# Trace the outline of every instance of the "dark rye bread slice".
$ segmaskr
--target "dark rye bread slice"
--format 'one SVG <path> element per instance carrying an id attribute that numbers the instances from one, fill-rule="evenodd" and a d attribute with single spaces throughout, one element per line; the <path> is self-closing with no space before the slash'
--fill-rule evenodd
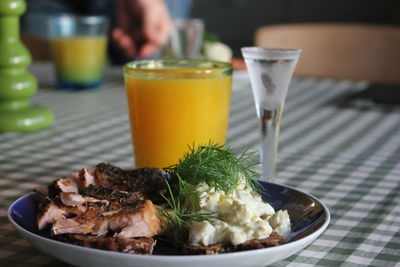
<path id="1" fill-rule="evenodd" d="M 55 239 L 65 242 L 81 246 L 117 252 L 120 252 L 132 254 L 140 254 L 151 255 L 156 242 L 153 238 L 140 237 L 134 238 L 126 238 L 117 236 L 115 237 L 111 237 L 103 236 L 99 237 L 90 235 L 76 234 L 64 234 L 62 235 L 54 236 Z"/>
<path id="2" fill-rule="evenodd" d="M 220 243 L 207 246 L 198 246 L 186 244 L 183 247 L 183 252 L 187 254 L 198 255 L 208 255 L 226 253 L 230 252 L 250 250 L 271 247 L 280 245 L 284 243 L 284 239 L 281 235 L 276 232 L 272 232 L 268 238 L 261 239 L 257 239 L 249 240 L 241 244 L 235 246 L 231 244 Z"/>

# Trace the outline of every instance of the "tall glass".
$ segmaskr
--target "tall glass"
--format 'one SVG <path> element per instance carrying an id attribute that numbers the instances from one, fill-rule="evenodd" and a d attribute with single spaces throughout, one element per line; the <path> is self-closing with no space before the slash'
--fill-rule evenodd
<path id="1" fill-rule="evenodd" d="M 262 165 L 263 179 L 269 181 L 273 181 L 275 177 L 280 124 L 287 92 L 291 78 L 301 52 L 301 49 L 286 49 L 272 48 L 250 47 L 244 47 L 241 50 L 247 66 L 249 74 L 256 108 L 257 116 L 260 120 L 261 136 L 260 159 Z"/>
<path id="2" fill-rule="evenodd" d="M 176 163 L 190 147 L 211 142 L 218 144 L 224 144 L 226 140 L 230 102 L 232 66 L 228 63 L 204 60 L 144 60 L 127 63 L 124 68 L 124 74 L 131 126 L 131 130 L 136 167 L 153 167 L 164 168 Z"/>

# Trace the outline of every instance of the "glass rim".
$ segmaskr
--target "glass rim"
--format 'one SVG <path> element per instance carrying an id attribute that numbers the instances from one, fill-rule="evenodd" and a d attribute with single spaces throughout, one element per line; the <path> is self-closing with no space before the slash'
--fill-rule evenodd
<path id="1" fill-rule="evenodd" d="M 95 24 L 108 23 L 108 17 L 103 15 L 77 15 L 70 13 L 60 13 L 62 14 L 58 14 L 50 15 L 50 20 L 65 20 L 78 21 L 81 23 L 90 24 L 94 25 Z"/>
<path id="2" fill-rule="evenodd" d="M 297 59 L 301 53 L 302 51 L 301 49 L 297 48 L 290 48 L 268 47 L 264 47 L 250 46 L 248 47 L 242 47 L 241 50 L 242 53 L 244 58 L 265 59 L 269 59 L 267 58 L 274 59 Z"/>
<path id="3" fill-rule="evenodd" d="M 203 25 L 204 27 L 204 20 L 203 20 L 199 18 L 176 18 L 172 20 L 175 26 L 193 25 L 198 25 L 202 27 Z"/>
<path id="4" fill-rule="evenodd" d="M 219 61 L 204 59 L 144 59 L 142 60 L 136 60 L 126 63 L 123 67 L 124 74 L 129 74 L 130 72 L 139 73 L 154 73 L 167 74 L 171 73 L 176 74 L 202 74 L 221 73 L 233 71 L 233 67 L 232 63 Z M 175 70 L 172 73 L 171 70 Z"/>

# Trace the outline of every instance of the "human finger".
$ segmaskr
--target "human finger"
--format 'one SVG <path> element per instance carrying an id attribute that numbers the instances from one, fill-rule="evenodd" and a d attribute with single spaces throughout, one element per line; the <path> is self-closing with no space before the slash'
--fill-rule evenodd
<path id="1" fill-rule="evenodd" d="M 156 43 L 147 42 L 140 48 L 139 55 L 140 57 L 144 58 L 148 57 L 159 49 L 159 45 L 155 44 Z"/>
<path id="2" fill-rule="evenodd" d="M 112 31 L 112 38 L 113 40 L 124 52 L 125 53 L 130 56 L 134 55 L 136 49 L 131 37 L 123 32 L 122 30 L 117 28 Z"/>
<path id="3" fill-rule="evenodd" d="M 170 29 L 171 27 L 169 22 L 165 21 L 160 21 L 159 23 L 147 28 L 146 35 L 148 40 L 160 46 L 165 44 L 167 41 L 170 33 Z"/>

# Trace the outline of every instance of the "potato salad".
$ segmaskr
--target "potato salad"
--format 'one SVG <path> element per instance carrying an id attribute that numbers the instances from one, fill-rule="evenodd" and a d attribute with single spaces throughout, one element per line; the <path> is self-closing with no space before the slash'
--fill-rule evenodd
<path id="1" fill-rule="evenodd" d="M 274 230 L 287 239 L 290 233 L 290 219 L 287 210 L 280 210 L 276 212 L 270 204 L 264 202 L 259 194 L 255 192 L 243 182 L 239 184 L 231 194 L 227 194 L 223 191 L 218 191 L 211 187 L 205 183 L 202 183 L 196 188 L 200 195 L 200 212 L 207 213 L 213 213 L 216 218 L 197 222 L 192 222 L 189 232 L 189 244 L 196 245 L 207 246 L 213 244 L 223 242 L 237 245 L 252 239 L 260 239 L 267 238 Z"/>

